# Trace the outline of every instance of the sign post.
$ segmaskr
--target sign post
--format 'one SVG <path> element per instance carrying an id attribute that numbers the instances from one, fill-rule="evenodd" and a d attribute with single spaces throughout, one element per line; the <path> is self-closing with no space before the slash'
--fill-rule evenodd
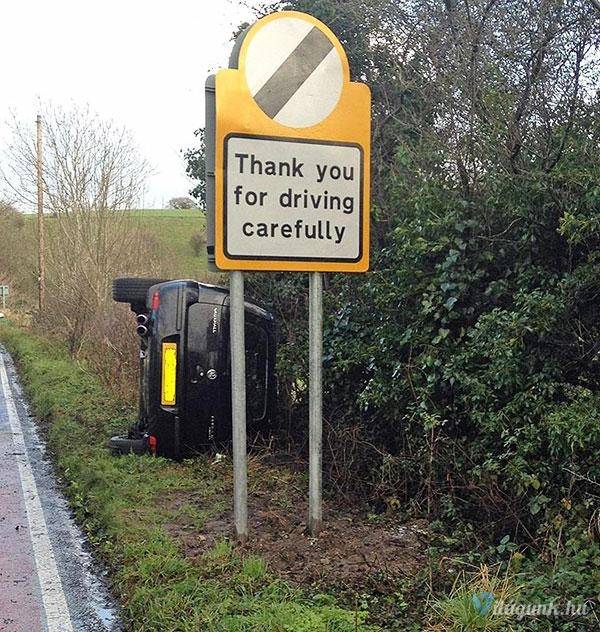
<path id="1" fill-rule="evenodd" d="M 231 272 L 232 395 L 234 434 L 234 471 L 236 515 L 236 531 L 240 540 L 247 536 L 246 507 L 245 383 L 243 379 L 243 270 L 310 272 L 310 299 L 309 530 L 314 536 L 322 526 L 321 477 L 322 445 L 322 272 L 367 272 L 369 262 L 370 112 L 370 89 L 364 84 L 351 82 L 348 61 L 342 45 L 328 27 L 310 15 L 289 10 L 265 16 L 246 30 L 236 41 L 228 69 L 220 70 L 214 78 L 215 124 L 214 145 L 214 255 L 217 268 Z"/>
<path id="2" fill-rule="evenodd" d="M 232 396 L 232 421 L 233 427 L 232 438 L 234 478 L 234 519 L 236 535 L 240 542 L 244 542 L 248 537 L 247 514 L 247 459 L 246 436 L 246 393 L 245 370 L 245 322 L 244 285 L 243 272 L 233 271 L 230 274 L 230 321 Z"/>
<path id="3" fill-rule="evenodd" d="M 309 533 L 313 536 L 318 534 L 322 526 L 322 272 L 311 272 L 309 276 L 309 439 L 309 512 L 308 523 Z"/>
<path id="4" fill-rule="evenodd" d="M 6 300 L 8 296 L 9 292 L 9 286 L 7 285 L 0 285 L 0 296 L 2 300 L 2 308 L 6 310 Z"/>

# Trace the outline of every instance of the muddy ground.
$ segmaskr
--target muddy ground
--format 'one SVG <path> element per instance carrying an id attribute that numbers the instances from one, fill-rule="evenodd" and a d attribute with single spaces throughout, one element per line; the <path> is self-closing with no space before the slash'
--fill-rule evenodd
<path id="1" fill-rule="evenodd" d="M 318 537 L 311 537 L 307 530 L 307 503 L 306 496 L 293 473 L 254 461 L 250 467 L 250 479 L 262 481 L 251 490 L 248 509 L 250 538 L 244 545 L 238 545 L 237 550 L 242 553 L 259 555 L 267 562 L 271 571 L 292 585 L 313 585 L 358 590 L 389 591 L 403 578 L 412 577 L 424 567 L 428 540 L 425 520 L 417 520 L 404 523 L 393 514 L 373 516 L 346 506 L 326 502 L 324 506 L 324 526 Z M 191 529 L 183 517 L 168 524 L 168 530 L 182 545 L 186 555 L 193 559 L 202 557 L 218 540 L 232 539 L 233 511 L 228 509 L 209 519 L 198 529 Z M 191 499 L 189 494 L 176 493 L 165 500 L 171 510 L 190 502 L 202 510 L 203 498 Z M 228 498 L 232 498 L 228 488 Z"/>

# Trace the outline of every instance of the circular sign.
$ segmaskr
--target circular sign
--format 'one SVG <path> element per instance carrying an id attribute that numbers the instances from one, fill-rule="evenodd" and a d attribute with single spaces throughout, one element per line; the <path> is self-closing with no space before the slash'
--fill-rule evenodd
<path id="1" fill-rule="evenodd" d="M 245 76 L 248 87 L 255 101 L 265 114 L 275 121 L 288 127 L 299 128 L 314 126 L 328 117 L 337 106 L 344 85 L 344 72 L 341 58 L 333 40 L 326 33 L 311 22 L 295 17 L 283 17 L 268 22 L 255 33 L 248 44 L 245 63 Z"/>

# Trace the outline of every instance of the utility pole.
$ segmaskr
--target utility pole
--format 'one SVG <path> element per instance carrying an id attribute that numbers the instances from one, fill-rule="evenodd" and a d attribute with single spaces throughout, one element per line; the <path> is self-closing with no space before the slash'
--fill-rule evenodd
<path id="1" fill-rule="evenodd" d="M 36 119 L 37 129 L 37 200 L 38 222 L 38 265 L 39 269 L 38 280 L 39 299 L 38 304 L 40 314 L 44 310 L 45 304 L 45 262 L 44 239 L 43 195 L 43 158 L 42 135 L 42 117 L 38 114 Z"/>

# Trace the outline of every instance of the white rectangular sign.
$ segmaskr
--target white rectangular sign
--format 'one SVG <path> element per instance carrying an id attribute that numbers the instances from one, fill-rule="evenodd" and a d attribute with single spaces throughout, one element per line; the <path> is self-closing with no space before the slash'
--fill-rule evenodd
<path id="1" fill-rule="evenodd" d="M 225 139 L 224 172 L 224 251 L 230 259 L 308 260 L 312 261 L 357 262 L 362 257 L 363 176 L 363 152 L 359 145 L 274 138 L 232 134 Z"/>

